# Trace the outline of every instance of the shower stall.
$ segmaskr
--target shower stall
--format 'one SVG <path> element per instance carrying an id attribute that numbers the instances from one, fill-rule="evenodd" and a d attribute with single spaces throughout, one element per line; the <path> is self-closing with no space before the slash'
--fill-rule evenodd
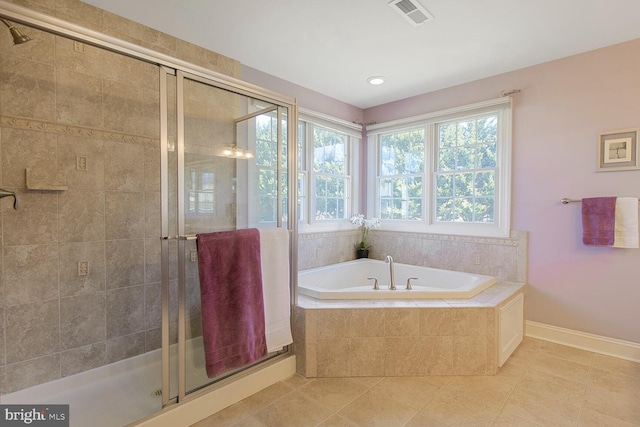
<path id="1" fill-rule="evenodd" d="M 1 0 L 0 17 L 8 28 L 0 32 L 0 188 L 15 195 L 19 206 L 15 210 L 11 198 L 1 199 L 2 243 L 0 285 L 0 403 L 69 403 L 72 425 L 94 425 L 99 419 L 107 425 L 122 426 L 189 399 L 223 379 L 243 375 L 248 366 L 212 379 L 205 374 L 196 239 L 198 233 L 254 227 L 262 229 L 280 227 L 289 230 L 291 289 L 295 288 L 297 243 L 296 140 L 297 107 L 294 100 L 192 64 Z M 290 355 L 290 345 L 272 353 L 264 360 L 276 360 Z"/>

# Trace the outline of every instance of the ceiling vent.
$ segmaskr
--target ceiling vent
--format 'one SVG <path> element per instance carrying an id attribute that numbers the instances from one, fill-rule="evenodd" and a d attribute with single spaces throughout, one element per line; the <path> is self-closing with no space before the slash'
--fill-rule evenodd
<path id="1" fill-rule="evenodd" d="M 388 5 L 414 26 L 418 26 L 435 18 L 416 0 L 392 0 Z"/>

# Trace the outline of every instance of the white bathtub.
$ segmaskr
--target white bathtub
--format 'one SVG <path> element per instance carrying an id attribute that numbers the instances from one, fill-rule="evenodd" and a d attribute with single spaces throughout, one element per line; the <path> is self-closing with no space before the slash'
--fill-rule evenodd
<path id="1" fill-rule="evenodd" d="M 159 349 L 73 375 L 0 396 L 0 404 L 70 404 L 70 427 L 122 427 L 161 410 L 162 406 L 162 397 L 154 392 L 161 389 L 162 370 L 161 365 L 161 350 Z M 186 351 L 187 373 L 187 383 L 190 388 L 196 388 L 210 382 L 206 375 L 202 337 L 198 337 L 187 341 Z M 171 387 L 171 396 L 177 395 L 177 372 L 172 368 L 170 381 Z M 170 347 L 170 358 L 177 361 L 177 344 Z"/>
<path id="2" fill-rule="evenodd" d="M 496 283 L 496 279 L 490 276 L 408 265 L 409 264 L 394 263 L 394 271 L 396 290 L 389 290 L 390 274 L 390 265 L 381 260 L 360 259 L 342 263 L 300 271 L 298 278 L 298 293 L 320 299 L 374 300 L 379 299 L 466 299 L 471 298 Z M 374 280 L 368 279 L 373 277 L 377 278 L 379 283 L 379 290 L 374 290 Z M 412 290 L 406 290 L 407 278 L 418 278 L 411 280 Z"/>

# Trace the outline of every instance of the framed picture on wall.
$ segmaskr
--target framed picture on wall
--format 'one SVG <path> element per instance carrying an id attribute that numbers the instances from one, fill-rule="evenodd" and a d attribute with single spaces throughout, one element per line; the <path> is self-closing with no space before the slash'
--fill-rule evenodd
<path id="1" fill-rule="evenodd" d="M 602 132 L 598 134 L 597 145 L 597 164 L 596 171 L 600 172 L 605 171 L 615 171 L 640 169 L 638 158 L 638 128 L 632 128 Z"/>

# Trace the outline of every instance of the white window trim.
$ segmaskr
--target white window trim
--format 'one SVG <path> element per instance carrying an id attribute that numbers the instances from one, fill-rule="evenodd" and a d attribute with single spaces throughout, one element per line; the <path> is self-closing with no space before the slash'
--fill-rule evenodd
<path id="1" fill-rule="evenodd" d="M 299 120 L 348 135 L 348 166 L 350 181 L 348 192 L 350 205 L 347 207 L 351 215 L 359 212 L 359 191 L 365 191 L 365 186 L 359 183 L 360 169 L 360 144 L 362 137 L 362 129 L 361 125 L 303 108 L 299 108 Z M 314 210 L 315 200 L 315 192 L 311 190 L 314 181 L 313 162 L 313 153 L 308 146 L 314 140 L 308 137 L 312 128 L 307 126 L 306 130 L 307 134 L 305 155 L 307 167 L 306 174 L 306 205 L 302 207 L 305 211 L 305 221 L 298 222 L 298 233 L 326 232 L 330 231 L 351 230 L 355 227 L 347 219 L 325 220 L 321 221 L 315 220 Z"/>
<path id="2" fill-rule="evenodd" d="M 367 129 L 367 174 L 370 178 L 367 184 L 367 211 L 371 217 L 379 217 L 378 206 L 379 189 L 377 184 L 378 170 L 378 143 L 380 134 L 425 126 L 425 135 L 430 135 L 430 142 L 425 154 L 424 188 L 427 192 L 423 200 L 423 219 L 418 221 L 388 220 L 383 225 L 386 230 L 443 234 L 504 237 L 510 236 L 511 204 L 511 168 L 512 149 L 511 126 L 511 101 L 509 97 L 505 97 L 491 100 L 373 125 Z M 497 175 L 495 220 L 494 224 L 472 223 L 436 223 L 434 217 L 435 194 L 434 188 L 435 154 L 435 123 L 480 114 L 486 112 L 495 112 L 499 114 L 499 145 L 496 169 Z"/>

